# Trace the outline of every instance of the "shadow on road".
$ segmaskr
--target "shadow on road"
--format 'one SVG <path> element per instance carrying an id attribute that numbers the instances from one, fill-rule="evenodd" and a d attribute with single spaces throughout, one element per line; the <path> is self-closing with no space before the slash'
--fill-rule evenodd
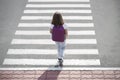
<path id="1" fill-rule="evenodd" d="M 60 72 L 62 71 L 60 70 L 47 70 L 37 79 L 40 80 L 57 80 Z"/>

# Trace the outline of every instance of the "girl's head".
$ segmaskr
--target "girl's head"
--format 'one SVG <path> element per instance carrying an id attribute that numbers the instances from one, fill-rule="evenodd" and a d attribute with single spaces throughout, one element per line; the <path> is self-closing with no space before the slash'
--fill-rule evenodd
<path id="1" fill-rule="evenodd" d="M 55 25 L 56 26 L 63 25 L 64 23 L 62 16 L 59 12 L 55 12 L 53 16 L 53 18 L 51 24 Z"/>

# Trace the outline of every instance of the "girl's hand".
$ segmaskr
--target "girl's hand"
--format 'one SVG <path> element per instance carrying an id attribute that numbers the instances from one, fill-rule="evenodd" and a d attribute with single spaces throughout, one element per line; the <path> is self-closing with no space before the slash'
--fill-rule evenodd
<path id="1" fill-rule="evenodd" d="M 52 29 L 50 29 L 50 33 L 52 33 Z"/>

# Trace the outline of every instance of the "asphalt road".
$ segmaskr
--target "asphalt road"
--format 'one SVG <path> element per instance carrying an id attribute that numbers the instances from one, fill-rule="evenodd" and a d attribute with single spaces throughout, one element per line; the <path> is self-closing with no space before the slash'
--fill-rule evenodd
<path id="1" fill-rule="evenodd" d="M 100 52 L 101 66 L 106 67 L 120 67 L 120 40 L 120 26 L 119 28 L 120 22 L 119 24 L 120 20 L 119 18 L 120 14 L 119 15 L 120 11 L 120 7 L 119 5 L 120 1 L 118 0 L 113 0 L 115 1 L 109 0 L 91 0 L 92 7 L 94 19 L 95 26 L 96 28 L 96 32 L 98 44 L 99 52 Z"/>
<path id="2" fill-rule="evenodd" d="M 100 60 L 100 66 L 96 66 L 99 67 L 120 67 L 120 35 L 119 37 L 120 31 L 120 11 L 120 1 L 118 0 L 92 0 L 90 1 L 92 13 L 93 18 L 94 28 L 96 34 L 95 37 L 97 40 L 97 46 L 92 46 L 99 50 L 99 56 L 97 56 Z M 21 16 L 25 15 L 23 13 L 23 12 L 25 8 L 26 3 L 27 5 L 27 0 L 0 0 L 0 67 L 6 67 L 6 66 L 3 65 L 4 60 L 7 56 L 8 58 L 11 57 L 7 55 L 7 52 L 10 47 L 11 49 L 11 42 L 12 40 L 15 36 L 15 32 L 18 28 L 18 24 L 22 21 L 20 21 Z M 14 58 L 20 58 L 20 56 L 14 56 Z M 77 58 L 82 58 L 86 56 L 81 57 L 73 56 Z M 77 49 L 82 46 L 79 46 L 78 44 Z M 50 56 L 47 58 L 51 58 L 54 56 Z M 89 56 L 87 56 L 86 59 L 91 57 Z M 47 38 L 45 37 L 41 36 L 43 37 L 41 38 Z M 35 56 L 33 56 L 37 58 L 39 57 Z M 29 57 L 32 58 L 32 55 Z M 71 58 L 69 55 L 68 58 Z M 12 66 L 7 66 L 7 67 L 11 67 Z M 42 47 L 46 47 L 48 46 L 44 46 Z M 73 47 L 69 47 L 70 49 Z M 17 67 L 19 66 L 15 66 L 13 67 Z M 90 66 L 88 67 L 92 67 L 94 66 Z M 45 30 L 45 28 L 42 29 Z M 75 36 L 71 37 L 74 38 L 74 37 Z M 35 49 L 35 44 L 34 47 Z M 26 47 L 25 45 L 24 48 Z M 20 38 L 19 36 L 18 38 Z M 91 38 L 90 36 L 89 38 Z M 94 57 L 96 58 L 96 56 Z M 23 65 L 22 67 L 24 67 Z M 32 28 L 31 29 L 32 31 Z M 54 46 L 53 47 L 54 49 Z"/>

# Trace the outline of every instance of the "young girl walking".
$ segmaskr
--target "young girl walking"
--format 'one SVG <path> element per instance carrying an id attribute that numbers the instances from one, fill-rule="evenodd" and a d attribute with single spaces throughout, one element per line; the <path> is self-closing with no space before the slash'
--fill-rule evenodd
<path id="1" fill-rule="evenodd" d="M 66 43 L 65 45 L 66 38 L 68 34 L 68 32 L 67 27 L 64 23 L 61 13 L 57 12 L 55 12 L 53 16 L 50 28 L 50 32 L 52 35 L 52 40 L 55 41 L 55 42 L 57 46 L 58 51 L 57 49 L 58 53 L 58 61 L 60 66 L 63 66 L 63 62 L 64 54 L 65 47 Z"/>

